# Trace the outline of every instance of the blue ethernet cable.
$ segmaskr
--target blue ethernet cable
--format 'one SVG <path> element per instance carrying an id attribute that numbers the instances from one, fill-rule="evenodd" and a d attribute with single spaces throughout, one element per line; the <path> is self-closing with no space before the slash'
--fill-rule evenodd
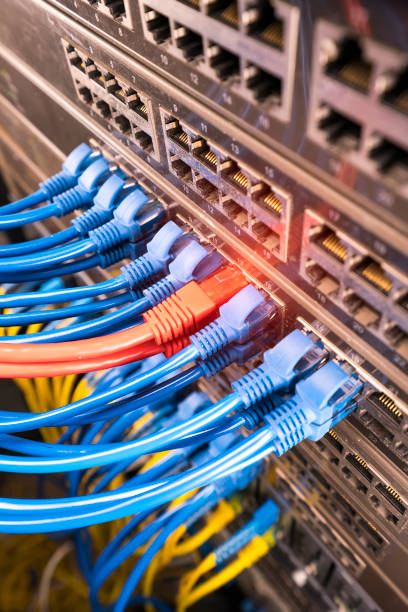
<path id="1" fill-rule="evenodd" d="M 132 185 L 126 187 L 123 178 L 118 174 L 113 174 L 103 183 L 94 197 L 92 206 L 78 217 L 74 218 L 71 222 L 71 227 L 65 229 L 51 235 L 31 240 L 4 246 L 0 246 L 0 258 L 5 257 L 14 257 L 49 249 L 58 245 L 78 239 L 86 237 L 90 231 L 110 220 L 112 216 L 114 207 L 118 204 L 118 201 L 124 190 L 126 196 L 126 189 L 132 189 Z"/>
<path id="2" fill-rule="evenodd" d="M 74 186 L 83 170 L 91 163 L 100 157 L 100 153 L 94 152 L 85 142 L 74 148 L 62 164 L 62 170 L 39 184 L 39 189 L 35 192 L 15 202 L 1 206 L 0 211 L 2 215 L 19 212 L 24 209 L 29 208 L 50 199 Z"/>
<path id="3" fill-rule="evenodd" d="M 84 297 L 92 297 L 122 289 L 135 290 L 151 279 L 157 274 L 162 272 L 188 241 L 194 239 L 183 233 L 182 229 L 172 221 L 170 221 L 160 228 L 146 246 L 146 252 L 135 260 L 122 268 L 122 274 L 117 277 L 91 286 L 70 288 L 52 292 L 17 293 L 10 295 L 0 296 L 0 308 L 46 304 L 52 304 L 80 299 Z M 116 178 L 115 174 L 108 181 Z"/>
<path id="4" fill-rule="evenodd" d="M 287 390 L 302 374 L 306 375 L 319 364 L 327 354 L 321 345 L 313 343 L 310 337 L 296 330 L 264 354 L 264 364 L 233 384 L 234 392 L 216 404 L 207 408 L 195 417 L 135 441 L 123 443 L 108 452 L 100 449 L 83 455 L 49 461 L 42 459 L 16 457 L 11 459 L 0 456 L 0 466 L 6 471 L 44 472 L 87 468 L 132 457 L 135 458 L 144 454 L 173 447 L 182 439 L 200 432 L 203 428 L 212 427 L 215 423 L 235 410 L 249 408 L 267 396 L 282 390 Z M 235 296 L 226 304 L 231 306 L 231 312 L 235 314 Z M 259 312 L 256 307 L 251 313 L 255 315 L 255 321 L 259 321 Z M 300 371 L 295 368 L 300 362 L 301 366 Z M 242 324 L 238 330 L 242 335 Z"/>
<path id="5" fill-rule="evenodd" d="M 107 161 L 100 156 L 97 160 L 92 162 L 79 177 L 76 186 L 55 196 L 50 203 L 36 209 L 18 213 L 14 213 L 6 215 L 0 215 L 0 230 L 9 230 L 29 223 L 33 223 L 54 216 L 61 217 L 71 213 L 78 208 L 86 208 L 90 206 L 100 183 L 111 172 Z"/>

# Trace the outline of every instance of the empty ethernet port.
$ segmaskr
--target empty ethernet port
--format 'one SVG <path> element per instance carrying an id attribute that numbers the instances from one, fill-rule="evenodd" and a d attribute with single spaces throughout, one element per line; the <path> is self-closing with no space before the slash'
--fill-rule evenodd
<path id="1" fill-rule="evenodd" d="M 147 121 L 148 119 L 148 111 L 145 102 L 141 99 L 136 91 L 128 87 L 125 92 L 125 99 L 126 103 L 130 109 L 138 114 L 142 118 Z"/>
<path id="2" fill-rule="evenodd" d="M 147 152 L 153 152 L 153 145 L 151 136 L 142 130 L 137 126 L 133 124 L 133 137 L 136 143 L 139 147 Z"/>
<path id="3" fill-rule="evenodd" d="M 348 117 L 336 111 L 326 104 L 323 104 L 319 107 L 317 119 L 317 126 L 324 136 L 326 141 L 337 148 L 342 152 L 348 152 L 359 149 L 361 141 L 361 125 L 352 120 Z"/>
<path id="4" fill-rule="evenodd" d="M 192 145 L 193 155 L 202 162 L 215 173 L 217 170 L 217 157 L 215 153 L 211 150 L 207 143 L 205 139 L 200 138 L 193 142 Z"/>
<path id="5" fill-rule="evenodd" d="M 256 236 L 257 240 L 263 244 L 263 246 L 272 251 L 280 248 L 280 236 L 265 224 L 260 221 L 255 221 L 252 226 L 252 233 Z"/>
<path id="6" fill-rule="evenodd" d="M 98 66 L 96 66 L 92 61 L 87 67 L 86 71 L 88 76 L 91 80 L 97 81 L 99 83 L 103 82 L 102 72 L 101 71 Z"/>
<path id="7" fill-rule="evenodd" d="M 217 44 L 210 42 L 207 52 L 209 64 L 221 81 L 225 81 L 232 78 L 239 76 L 239 57 L 223 48 Z"/>
<path id="8" fill-rule="evenodd" d="M 398 325 L 394 322 L 390 322 L 385 326 L 384 334 L 387 340 L 404 359 L 408 359 L 408 334 Z"/>
<path id="9" fill-rule="evenodd" d="M 324 251 L 339 262 L 344 263 L 347 257 L 347 247 L 343 244 L 341 240 L 333 230 L 325 225 L 324 224 L 317 226 L 312 226 L 309 231 L 309 240 L 320 247 Z"/>
<path id="10" fill-rule="evenodd" d="M 171 36 L 169 19 L 165 16 L 145 5 L 145 18 L 146 26 L 148 30 L 151 34 L 154 40 L 157 44 L 161 44 L 169 40 Z"/>
<path id="11" fill-rule="evenodd" d="M 116 124 L 117 124 L 118 128 L 121 133 L 126 135 L 130 133 L 131 129 L 131 125 L 128 119 L 123 115 L 119 115 L 114 118 Z"/>
<path id="12" fill-rule="evenodd" d="M 378 328 L 381 317 L 381 313 L 372 307 L 372 305 L 368 303 L 350 289 L 346 289 L 343 295 L 343 302 L 346 308 L 354 318 L 356 320 L 363 326 L 369 328 Z"/>
<path id="13" fill-rule="evenodd" d="M 202 196 L 206 199 L 213 200 L 218 194 L 217 190 L 212 183 L 203 177 L 197 174 L 196 181 L 196 185 Z"/>
<path id="14" fill-rule="evenodd" d="M 101 115 L 104 118 L 110 118 L 111 116 L 111 109 L 109 105 L 104 101 L 99 99 L 96 103 L 96 107 L 97 113 Z"/>
<path id="15" fill-rule="evenodd" d="M 124 0 L 105 0 L 105 6 L 107 7 L 112 18 L 119 21 L 126 17 L 126 13 L 125 4 Z"/>
<path id="16" fill-rule="evenodd" d="M 165 126 L 166 132 L 168 136 L 171 140 L 179 145 L 188 152 L 189 148 L 189 142 L 188 135 L 183 129 L 177 119 L 171 117 L 165 121 Z"/>
<path id="17" fill-rule="evenodd" d="M 174 36 L 176 45 L 181 51 L 184 57 L 188 61 L 193 61 L 203 56 L 203 40 L 200 35 L 179 24 L 175 24 Z"/>
<path id="18" fill-rule="evenodd" d="M 208 14 L 213 17 L 218 19 L 231 26 L 237 29 L 239 28 L 238 4 L 237 0 L 207 0 L 207 6 Z"/>
<path id="19" fill-rule="evenodd" d="M 223 179 L 243 193 L 247 194 L 248 189 L 249 185 L 249 181 L 246 175 L 242 171 L 238 165 L 234 160 L 230 159 L 224 159 L 221 164 L 221 175 Z"/>
<path id="20" fill-rule="evenodd" d="M 91 104 L 93 100 L 91 90 L 85 86 L 80 86 L 78 90 L 78 93 L 82 101 L 86 104 Z"/>
<path id="21" fill-rule="evenodd" d="M 338 293 L 340 285 L 337 279 L 336 279 L 319 265 L 311 259 L 308 258 L 305 264 L 305 272 L 311 283 L 314 286 L 321 292 L 326 295 L 334 295 Z"/>
<path id="22" fill-rule="evenodd" d="M 408 150 L 399 146 L 378 134 L 374 134 L 370 140 L 369 158 L 375 162 L 376 168 L 379 173 L 389 178 L 394 182 L 401 186 L 408 184 Z"/>
<path id="23" fill-rule="evenodd" d="M 363 278 L 378 291 L 385 295 L 388 295 L 392 289 L 393 283 L 392 279 L 388 276 L 379 263 L 369 257 L 365 257 L 353 267 L 353 271 Z"/>
<path id="24" fill-rule="evenodd" d="M 192 171 L 190 167 L 186 163 L 174 156 L 170 161 L 172 170 L 175 175 L 181 180 L 186 183 L 192 183 Z"/>
<path id="25" fill-rule="evenodd" d="M 78 54 L 77 50 L 71 45 L 69 45 L 66 49 L 66 51 L 68 58 L 70 64 L 85 73 L 86 72 L 85 68 L 86 68 L 85 62 L 82 57 Z"/>
<path id="26" fill-rule="evenodd" d="M 408 66 L 398 73 L 381 75 L 378 78 L 376 82 L 376 91 L 381 94 L 382 101 L 392 106 L 400 111 L 408 114 Z"/>
<path id="27" fill-rule="evenodd" d="M 372 71 L 372 63 L 365 58 L 363 50 L 358 40 L 352 37 L 346 37 L 336 43 L 330 39 L 325 39 L 322 41 L 321 60 L 327 74 L 364 93 L 367 93 L 369 89 Z"/>
<path id="28" fill-rule="evenodd" d="M 274 106 L 280 106 L 282 99 L 282 82 L 280 78 L 264 70 L 253 64 L 248 64 L 244 71 L 245 85 L 251 92 L 256 101 L 261 103 L 266 102 Z"/>
<path id="29" fill-rule="evenodd" d="M 275 10 L 268 0 L 258 0 L 258 2 L 249 5 L 243 14 L 243 22 L 249 34 L 255 36 L 260 40 L 280 50 L 284 48 L 284 28 L 283 21 L 277 17 Z"/>
<path id="30" fill-rule="evenodd" d="M 227 217 L 233 221 L 240 227 L 248 226 L 248 222 L 249 218 L 246 209 L 241 206 L 235 201 L 227 196 L 224 196 L 222 200 L 222 208 Z"/>
<path id="31" fill-rule="evenodd" d="M 278 219 L 280 219 L 282 212 L 283 208 L 282 203 L 280 199 L 277 195 L 270 187 L 270 186 L 262 182 L 256 184 L 251 187 L 251 195 L 253 196 L 255 203 Z"/>

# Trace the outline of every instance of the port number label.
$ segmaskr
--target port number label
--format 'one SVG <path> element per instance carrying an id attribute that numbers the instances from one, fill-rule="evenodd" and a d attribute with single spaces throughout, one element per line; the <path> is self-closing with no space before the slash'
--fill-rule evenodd
<path id="1" fill-rule="evenodd" d="M 260 128 L 266 130 L 270 128 L 270 122 L 269 118 L 265 115 L 260 115 L 258 120 Z"/>
<path id="2" fill-rule="evenodd" d="M 196 86 L 200 85 L 199 84 L 199 79 L 197 74 L 192 72 L 190 74 L 190 79 L 192 83 Z"/>
<path id="3" fill-rule="evenodd" d="M 222 93 L 222 101 L 226 104 L 230 106 L 232 106 L 232 98 L 230 94 L 228 92 L 224 91 Z"/>
<path id="4" fill-rule="evenodd" d="M 274 179 L 275 175 L 275 172 L 273 168 L 269 166 L 265 166 L 265 174 L 268 178 L 273 179 Z"/>
<path id="5" fill-rule="evenodd" d="M 208 130 L 208 128 L 207 124 L 206 124 L 202 122 L 200 122 L 200 128 L 203 133 L 207 134 Z"/>
<path id="6" fill-rule="evenodd" d="M 161 53 L 160 55 L 160 59 L 163 65 L 167 66 L 169 65 L 169 61 L 168 56 L 164 55 L 166 54 Z"/>
<path id="7" fill-rule="evenodd" d="M 238 144 L 233 142 L 231 142 L 230 147 L 233 154 L 239 156 L 240 154 L 240 149 Z"/>

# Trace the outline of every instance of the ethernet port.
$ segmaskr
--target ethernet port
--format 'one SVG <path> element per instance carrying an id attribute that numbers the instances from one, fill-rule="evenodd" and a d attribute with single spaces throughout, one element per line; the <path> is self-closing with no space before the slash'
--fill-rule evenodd
<path id="1" fill-rule="evenodd" d="M 77 50 L 71 45 L 69 45 L 66 50 L 69 61 L 70 64 L 80 70 L 84 73 L 86 72 L 86 66 L 85 62 L 82 57 L 78 54 Z"/>
<path id="2" fill-rule="evenodd" d="M 154 40 L 157 44 L 161 44 L 171 39 L 170 23 L 168 18 L 160 13 L 154 10 L 147 6 L 145 6 L 145 17 L 146 25 L 148 30 L 151 34 Z"/>
<path id="3" fill-rule="evenodd" d="M 348 152 L 359 149 L 361 140 L 361 125 L 355 122 L 346 116 L 339 113 L 326 104 L 322 104 L 319 108 L 317 125 L 324 135 L 327 142 L 332 145 L 336 146 L 341 152 Z"/>
<path id="4" fill-rule="evenodd" d="M 217 190 L 212 183 L 211 183 L 206 179 L 199 175 L 196 178 L 196 184 L 197 188 L 200 192 L 203 198 L 207 199 L 212 200 L 217 196 Z"/>
<path id="5" fill-rule="evenodd" d="M 180 146 L 187 151 L 189 150 L 189 142 L 188 135 L 183 129 L 180 124 L 178 120 L 174 118 L 169 118 L 165 124 L 166 133 L 171 140 Z"/>
<path id="6" fill-rule="evenodd" d="M 139 147 L 147 152 L 153 152 L 153 145 L 151 136 L 142 130 L 137 126 L 133 124 L 133 129 L 134 139 Z"/>
<path id="7" fill-rule="evenodd" d="M 408 66 L 398 73 L 391 75 L 381 75 L 377 80 L 376 89 L 382 91 L 381 99 L 388 104 L 400 111 L 408 114 Z"/>
<path id="8" fill-rule="evenodd" d="M 249 5 L 243 16 L 243 22 L 247 29 L 249 34 L 255 36 L 262 41 L 280 50 L 284 48 L 284 30 L 283 21 L 277 17 L 274 8 L 268 0 L 260 0 L 253 5 Z"/>
<path id="9" fill-rule="evenodd" d="M 233 221 L 240 227 L 247 226 L 249 220 L 247 211 L 235 201 L 227 196 L 223 196 L 222 205 L 223 210 L 227 217 Z"/>
<path id="10" fill-rule="evenodd" d="M 321 57 L 327 74 L 364 93 L 368 93 L 372 71 L 372 64 L 364 57 L 364 53 L 358 40 L 352 37 L 346 37 L 336 43 L 329 39 L 325 39 L 322 44 L 322 52 Z"/>
<path id="11" fill-rule="evenodd" d="M 402 329 L 394 322 L 389 322 L 386 327 L 384 333 L 387 340 L 404 359 L 408 359 L 408 334 Z"/>
<path id="12" fill-rule="evenodd" d="M 278 77 L 260 68 L 253 64 L 248 64 L 245 70 L 245 85 L 252 93 L 256 101 L 261 102 L 267 102 L 275 106 L 281 106 L 282 86 L 282 80 Z"/>
<path id="13" fill-rule="evenodd" d="M 171 159 L 171 167 L 175 175 L 181 180 L 186 183 L 192 183 L 192 171 L 190 167 L 184 162 L 176 157 Z"/>
<path id="14" fill-rule="evenodd" d="M 408 314 L 408 293 L 404 293 L 404 294 L 400 296 L 397 300 L 397 304 Z"/>
<path id="15" fill-rule="evenodd" d="M 278 219 L 280 219 L 283 209 L 281 200 L 279 198 L 271 188 L 266 184 L 261 182 L 251 187 L 251 194 L 253 195 L 255 203 Z"/>
<path id="16" fill-rule="evenodd" d="M 192 143 L 193 155 L 202 162 L 215 173 L 217 170 L 217 159 L 216 155 L 210 148 L 205 140 L 201 138 Z"/>
<path id="17" fill-rule="evenodd" d="M 384 295 L 388 296 L 391 290 L 392 290 L 393 282 L 387 275 L 380 264 L 371 258 L 369 257 L 365 257 L 354 266 L 354 271 L 368 282 L 373 287 Z"/>
<path id="18" fill-rule="evenodd" d="M 105 0 L 105 5 L 108 9 L 113 19 L 118 20 L 122 20 L 126 15 L 125 3 L 124 0 Z"/>
<path id="19" fill-rule="evenodd" d="M 90 89 L 84 86 L 83 86 L 79 88 L 78 92 L 81 99 L 83 103 L 88 104 L 92 104 L 93 100 L 92 95 L 92 93 Z"/>
<path id="20" fill-rule="evenodd" d="M 341 241 L 335 232 L 330 228 L 324 225 L 312 226 L 309 231 L 309 238 L 311 243 L 315 243 L 317 245 L 324 251 L 339 262 L 344 263 L 347 257 L 347 248 Z"/>
<path id="21" fill-rule="evenodd" d="M 408 150 L 399 146 L 378 134 L 374 134 L 371 140 L 371 146 L 368 155 L 375 163 L 378 172 L 386 176 L 395 182 L 402 186 L 408 184 Z"/>
<path id="22" fill-rule="evenodd" d="M 132 89 L 126 89 L 125 96 L 126 102 L 128 106 L 131 110 L 135 112 L 142 118 L 147 121 L 148 119 L 148 113 L 146 105 L 140 98 L 136 91 Z"/>
<path id="23" fill-rule="evenodd" d="M 311 283 L 314 286 L 322 293 L 329 296 L 337 294 L 340 286 L 338 281 L 318 264 L 311 259 L 308 258 L 305 264 L 305 272 Z"/>
<path id="24" fill-rule="evenodd" d="M 114 95 L 117 91 L 122 89 L 120 84 L 118 82 L 113 74 L 109 73 L 105 73 L 104 76 L 104 80 L 105 88 L 110 94 Z"/>
<path id="25" fill-rule="evenodd" d="M 370 328 L 370 326 L 377 329 L 382 315 L 370 305 L 351 290 L 350 289 L 346 289 L 343 296 L 343 302 L 347 309 L 351 314 L 355 320 L 365 327 Z"/>
<path id="26" fill-rule="evenodd" d="M 110 93 L 115 96 L 118 100 L 124 104 L 126 101 L 127 96 L 126 87 L 117 81 L 114 82 L 116 83 L 112 83 Z"/>
<path id="27" fill-rule="evenodd" d="M 179 24 L 175 24 L 174 36 L 176 45 L 181 51 L 186 61 L 192 61 L 197 59 L 203 55 L 203 40 L 200 35 Z"/>
<path id="28" fill-rule="evenodd" d="M 237 29 L 239 28 L 238 4 L 237 0 L 233 1 L 229 0 L 207 0 L 208 12 L 209 15 L 216 18 L 233 27 Z"/>
<path id="29" fill-rule="evenodd" d="M 243 172 L 235 161 L 230 159 L 222 160 L 221 167 L 221 176 L 233 186 L 243 193 L 247 194 L 249 183 L 247 176 Z"/>
<path id="30" fill-rule="evenodd" d="M 87 68 L 87 74 L 90 79 L 99 82 L 103 81 L 101 70 L 92 62 Z"/>
<path id="31" fill-rule="evenodd" d="M 102 100 L 98 100 L 96 103 L 97 112 L 104 118 L 106 118 L 106 119 L 111 117 L 111 111 L 110 107 L 106 102 Z"/>
<path id="32" fill-rule="evenodd" d="M 200 0 L 178 0 L 178 1 L 183 3 L 190 7 L 195 9 L 198 10 L 200 9 Z"/>
<path id="33" fill-rule="evenodd" d="M 260 221 L 256 221 L 252 226 L 252 231 L 258 240 L 260 242 L 267 248 L 272 251 L 280 248 L 280 238 L 278 234 L 272 230 L 266 225 Z"/>
<path id="34" fill-rule="evenodd" d="M 128 119 L 123 115 L 117 115 L 114 120 L 117 125 L 119 130 L 122 134 L 127 135 L 130 133 L 131 129 L 131 125 Z"/>
<path id="35" fill-rule="evenodd" d="M 210 42 L 207 52 L 210 66 L 215 72 L 218 78 L 222 81 L 235 77 L 239 74 L 239 57 L 223 48 L 217 44 Z"/>

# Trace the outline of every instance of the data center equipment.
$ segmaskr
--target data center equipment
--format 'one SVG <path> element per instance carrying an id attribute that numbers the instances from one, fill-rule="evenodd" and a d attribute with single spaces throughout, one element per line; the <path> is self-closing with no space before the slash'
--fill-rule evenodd
<path id="1" fill-rule="evenodd" d="M 289 612 L 306 611 L 401 612 L 408 609 L 408 4 L 398 0 L 37 0 L 2 0 L 0 24 L 0 231 L 0 377 L 16 381 L 4 386 L 6 404 L 0 413 L 0 461 L 2 498 L 0 502 L 1 612 L 87 610 L 220 610 L 239 612 Z M 91 496 L 97 505 L 95 522 L 79 517 L 79 503 L 91 516 Z M 141 483 L 119 508 L 119 495 Z M 164 480 L 149 482 L 149 472 Z M 142 485 L 151 490 L 142 501 Z"/>

